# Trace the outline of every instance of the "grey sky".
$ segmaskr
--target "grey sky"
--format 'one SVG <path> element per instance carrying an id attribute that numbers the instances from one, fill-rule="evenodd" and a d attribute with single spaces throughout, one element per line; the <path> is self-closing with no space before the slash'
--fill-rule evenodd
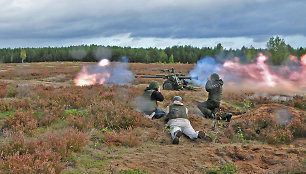
<path id="1" fill-rule="evenodd" d="M 220 42 L 227 48 L 240 48 L 244 45 L 246 46 L 265 47 L 265 44 L 271 36 L 280 35 L 288 43 L 294 47 L 306 47 L 306 0 L 201 0 L 108 0 L 88 0 L 84 1 L 68 0 L 0 0 L 0 47 L 21 47 L 62 46 L 85 44 L 114 45 L 138 47 L 163 47 L 175 45 L 213 46 Z"/>

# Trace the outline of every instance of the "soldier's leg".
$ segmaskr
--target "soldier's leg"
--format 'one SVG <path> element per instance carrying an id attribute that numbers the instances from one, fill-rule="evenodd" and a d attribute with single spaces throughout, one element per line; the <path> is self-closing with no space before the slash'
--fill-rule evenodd
<path id="1" fill-rule="evenodd" d="M 155 112 L 155 115 L 151 118 L 154 119 L 158 119 L 165 115 L 165 112 L 159 108 L 157 108 Z"/>
<path id="2" fill-rule="evenodd" d="M 182 132 L 186 135 L 191 139 L 197 139 L 198 137 L 198 135 L 199 131 L 195 131 L 188 120 L 182 120 Z"/>
<path id="3" fill-rule="evenodd" d="M 211 100 L 207 100 L 206 104 L 207 106 L 207 111 L 208 109 L 207 113 L 210 119 L 211 118 L 216 119 L 216 115 L 215 115 L 217 112 L 219 108 L 219 104 Z"/>
<path id="4" fill-rule="evenodd" d="M 204 101 L 206 102 L 199 102 L 197 105 L 200 110 L 203 114 L 205 118 L 207 118 L 211 117 L 211 113 L 212 113 L 210 109 L 206 108 L 208 107 L 207 104 L 208 106 L 208 101 Z"/>
<path id="5" fill-rule="evenodd" d="M 172 140 L 176 138 L 176 134 L 180 131 L 182 131 L 181 127 L 179 122 L 175 121 L 174 121 L 169 125 L 170 127 L 170 132 L 172 139 Z"/>

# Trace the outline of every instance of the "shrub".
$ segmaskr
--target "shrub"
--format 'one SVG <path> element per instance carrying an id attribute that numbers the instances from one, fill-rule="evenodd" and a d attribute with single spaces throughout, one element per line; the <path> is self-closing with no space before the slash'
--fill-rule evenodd
<path id="1" fill-rule="evenodd" d="M 16 88 L 12 87 L 14 86 L 9 86 L 9 89 L 7 90 L 6 97 L 15 97 L 17 95 L 17 91 Z"/>
<path id="2" fill-rule="evenodd" d="M 141 145 L 137 137 L 133 134 L 134 133 L 128 132 L 123 131 L 119 134 L 115 132 L 109 132 L 104 134 L 104 140 L 107 145 L 112 146 L 110 145 L 119 146 L 124 146 L 133 147 Z"/>
<path id="3" fill-rule="evenodd" d="M 286 144 L 292 142 L 294 138 L 301 137 L 305 137 L 306 133 L 306 118 L 302 115 L 304 115 L 304 111 L 299 111 L 289 107 L 284 108 L 283 106 L 281 107 L 278 105 L 263 105 L 263 106 L 248 113 L 243 116 L 244 119 L 239 119 L 231 122 L 225 133 L 227 137 L 233 140 L 239 140 L 239 136 L 241 137 L 243 132 L 243 138 L 247 140 L 258 140 L 272 144 Z M 280 109 L 289 111 L 288 113 L 292 114 L 291 119 L 284 125 L 280 125 L 276 120 L 278 119 L 277 114 Z"/>
<path id="4" fill-rule="evenodd" d="M 7 138 L 1 142 L 0 151 L 1 156 L 0 161 L 0 173 L 60 173 L 63 168 L 64 170 L 65 164 L 61 162 L 72 153 L 70 152 L 79 152 L 88 142 L 87 135 L 74 129 L 69 129 L 60 134 L 50 132 L 45 135 L 38 138 L 34 138 L 26 140 L 22 132 L 13 133 Z"/>
<path id="5" fill-rule="evenodd" d="M 0 101 L 0 111 L 3 112 L 9 111 L 13 109 L 14 106 L 9 102 L 1 100 Z"/>
<path id="6" fill-rule="evenodd" d="M 15 114 L 11 117 L 7 117 L 4 121 L 2 127 L 2 129 L 7 129 L 11 130 L 15 132 L 21 131 L 25 133 L 33 133 L 33 132 L 37 127 L 37 121 L 34 117 L 34 112 L 31 110 L 30 110 L 25 113 L 20 110 L 19 110 L 15 112 Z"/>
<path id="7" fill-rule="evenodd" d="M 306 117 L 304 116 L 302 116 L 299 118 L 296 117 L 291 120 L 291 121 L 287 126 L 293 134 L 294 137 L 306 137 Z"/>
<path id="8" fill-rule="evenodd" d="M 75 109 L 87 106 L 88 102 L 89 103 L 85 98 L 83 94 L 82 96 L 82 91 L 78 89 L 74 88 L 76 87 L 72 87 L 68 89 L 67 88 L 62 90 L 64 91 L 60 91 L 53 97 L 52 97 L 56 102 L 59 106 L 64 107 L 64 109 Z M 68 90 L 71 92 L 66 92 Z"/>
<path id="9" fill-rule="evenodd" d="M 21 154 L 25 153 L 27 149 L 25 148 L 25 144 L 24 133 L 22 132 L 14 132 L 16 133 L 6 134 L 7 139 L 6 137 L 5 141 L 1 141 L 0 148 L 1 155 L 5 157 L 5 156 L 12 155 L 13 155 L 18 152 Z"/>
<path id="10" fill-rule="evenodd" d="M 0 93 L 0 98 L 2 98 L 6 96 L 8 88 L 7 90 L 7 84 L 3 82 L 0 82 L 0 90 L 1 88 Z"/>
<path id="11" fill-rule="evenodd" d="M 9 111 L 16 110 L 22 108 L 22 109 L 26 109 L 26 110 L 30 108 L 30 101 L 27 99 L 23 99 L 19 100 L 16 99 L 12 100 L 1 100 L 0 103 L 0 111 L 4 112 Z"/>
<path id="12" fill-rule="evenodd" d="M 204 172 L 208 174 L 236 174 L 238 171 L 238 169 L 236 165 L 232 163 L 227 163 L 229 164 L 226 164 L 218 168 L 214 169 L 203 169 L 203 173 Z"/>
<path id="13" fill-rule="evenodd" d="M 265 140 L 266 138 L 267 143 L 272 144 L 280 144 L 278 143 L 284 144 L 292 142 L 293 138 L 293 136 L 290 130 L 284 129 L 277 129 L 273 131 L 272 131 L 266 135 Z"/>
<path id="14" fill-rule="evenodd" d="M 70 109 L 72 110 L 66 110 L 65 113 L 67 116 L 68 120 L 68 124 L 73 127 L 77 128 L 79 130 L 83 131 L 88 130 L 94 127 L 94 120 L 89 116 L 89 112 L 86 110 Z"/>
<path id="15" fill-rule="evenodd" d="M 17 152 L 16 154 L 12 155 L 6 157 L 6 160 L 4 164 L 5 167 L 9 173 L 51 173 L 49 174 L 58 173 L 63 169 L 65 165 L 60 162 L 60 156 L 59 156 L 50 149 L 43 149 L 37 148 L 34 154 L 30 154 L 28 153 L 21 155 Z"/>
<path id="16" fill-rule="evenodd" d="M 67 145 L 66 145 L 68 150 L 73 152 L 77 152 L 81 150 L 81 148 L 88 144 L 88 136 L 86 134 L 74 129 L 68 129 L 67 131 L 63 132 L 62 137 L 64 139 L 67 141 Z"/>
<path id="17" fill-rule="evenodd" d="M 124 170 L 123 169 L 119 171 L 119 174 L 146 174 L 149 172 L 141 170 L 140 169 L 134 170 L 129 169 L 125 170 Z"/>
<path id="18" fill-rule="evenodd" d="M 92 115 L 94 122 L 94 126 L 97 128 L 107 128 L 115 130 L 132 128 L 139 126 L 149 126 L 150 124 L 151 123 L 138 112 L 134 110 L 131 109 L 129 105 L 116 102 L 111 102 L 102 100 L 101 103 L 95 104 L 95 105 L 91 107 L 90 111 Z"/>
<path id="19" fill-rule="evenodd" d="M 80 132 L 75 129 L 69 129 L 60 134 L 52 133 L 47 134 L 46 140 L 49 142 L 54 150 L 55 151 L 60 154 L 60 156 L 64 157 L 68 156 L 71 152 L 77 152 L 81 150 L 81 148 L 88 144 L 88 136 L 84 133 Z"/>
<path id="20" fill-rule="evenodd" d="M 69 114 L 68 117 L 68 125 L 72 126 L 72 127 L 76 128 L 81 131 L 85 131 L 90 129 L 94 127 L 94 120 L 88 117 L 81 116 L 79 115 L 75 115 Z"/>
<path id="21" fill-rule="evenodd" d="M 43 126 L 47 126 L 56 121 L 60 119 L 60 118 L 64 118 L 65 114 L 63 113 L 65 113 L 64 109 L 55 107 L 53 105 L 53 107 L 46 109 L 42 112 L 40 111 L 35 112 L 35 116 L 37 120 L 40 127 Z"/>

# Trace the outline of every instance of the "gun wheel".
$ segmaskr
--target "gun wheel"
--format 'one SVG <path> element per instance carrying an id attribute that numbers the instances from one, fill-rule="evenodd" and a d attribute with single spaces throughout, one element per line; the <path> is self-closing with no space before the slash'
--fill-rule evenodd
<path id="1" fill-rule="evenodd" d="M 173 85 L 170 83 L 168 82 L 163 84 L 163 89 L 166 90 L 173 90 Z"/>

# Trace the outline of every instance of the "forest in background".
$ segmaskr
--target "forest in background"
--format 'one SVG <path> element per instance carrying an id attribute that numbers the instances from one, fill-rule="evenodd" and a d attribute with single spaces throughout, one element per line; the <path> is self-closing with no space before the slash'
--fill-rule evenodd
<path id="1" fill-rule="evenodd" d="M 247 63 L 251 62 L 256 58 L 258 53 L 261 52 L 269 56 L 270 58 L 268 63 L 275 65 L 279 65 L 288 60 L 290 56 L 296 56 L 298 59 L 306 53 L 306 48 L 301 47 L 299 48 L 294 48 L 284 42 L 285 40 L 277 36 L 275 37 L 271 37 L 267 43 L 267 49 L 257 49 L 253 47 L 246 47 L 244 46 L 240 49 L 224 49 L 221 43 L 218 44 L 214 47 L 204 47 L 200 48 L 191 46 L 174 46 L 163 49 L 155 48 L 137 48 L 113 46 L 89 45 L 84 45 L 64 47 L 53 47 L 31 48 L 4 48 L 0 49 L 0 63 L 41 62 L 66 61 L 73 61 L 94 62 L 99 60 L 102 58 L 108 58 L 112 61 L 121 61 L 121 57 L 128 57 L 129 62 L 150 63 L 195 63 L 200 59 L 207 56 L 214 57 L 217 61 L 222 62 L 228 59 L 232 59 L 235 57 L 239 57 L 241 62 Z"/>

